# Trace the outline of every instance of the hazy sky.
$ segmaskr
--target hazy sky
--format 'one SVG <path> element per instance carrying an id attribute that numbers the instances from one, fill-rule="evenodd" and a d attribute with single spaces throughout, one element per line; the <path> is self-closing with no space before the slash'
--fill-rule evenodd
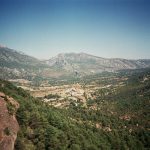
<path id="1" fill-rule="evenodd" d="M 8 47 L 21 51 L 38 58 L 49 58 L 59 53 L 66 52 L 83 52 L 93 54 L 102 57 L 117 57 L 133 59 L 138 58 L 150 58 L 150 0 L 0 0 L 0 44 L 6 45 Z"/>

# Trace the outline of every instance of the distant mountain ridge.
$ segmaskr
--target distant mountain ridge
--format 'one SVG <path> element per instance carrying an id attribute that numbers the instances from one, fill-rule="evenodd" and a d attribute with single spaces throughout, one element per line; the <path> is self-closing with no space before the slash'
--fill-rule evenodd
<path id="1" fill-rule="evenodd" d="M 61 53 L 63 54 L 58 54 L 57 56 L 50 59 L 46 61 L 45 62 L 51 67 L 59 68 L 63 69 L 67 71 L 74 71 L 87 74 L 90 73 L 97 73 L 105 71 L 111 72 L 124 69 L 137 69 L 150 67 L 150 59 L 129 60 L 125 59 L 115 58 L 104 58 L 91 55 L 84 53 Z"/>
<path id="2" fill-rule="evenodd" d="M 0 70 L 2 73 L 0 74 L 0 78 L 4 79 L 11 78 L 23 78 L 32 79 L 38 76 L 39 77 L 49 78 L 50 77 L 54 77 L 56 78 L 62 76 L 82 76 L 96 73 L 100 73 L 105 71 L 109 72 L 113 72 L 124 69 L 137 69 L 150 67 L 150 59 L 129 60 L 125 59 L 115 58 L 104 58 L 87 54 L 85 53 L 62 53 L 48 60 L 42 61 L 36 58 L 27 55 L 23 53 L 6 47 L 0 46 Z"/>
<path id="3" fill-rule="evenodd" d="M 22 65 L 26 66 L 24 65 L 32 66 L 39 65 L 42 63 L 39 60 L 33 57 L 27 55 L 22 52 L 17 51 L 12 49 L 10 49 L 6 47 L 0 47 L 0 61 L 2 64 L 3 62 L 5 66 L 6 64 L 12 66 L 12 67 L 17 64 Z"/>
<path id="4" fill-rule="evenodd" d="M 36 76 L 39 72 L 39 70 L 43 70 L 42 69 L 47 67 L 48 66 L 39 60 L 33 57 L 27 55 L 23 53 L 6 47 L 0 46 L 0 70 L 2 73 L 0 74 L 0 78 L 4 79 L 11 78 L 26 78 Z"/>

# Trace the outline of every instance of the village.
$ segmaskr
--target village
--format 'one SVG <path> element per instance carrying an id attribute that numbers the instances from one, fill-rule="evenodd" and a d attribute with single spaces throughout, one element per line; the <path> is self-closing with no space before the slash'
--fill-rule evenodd
<path id="1" fill-rule="evenodd" d="M 120 87 L 124 86 L 126 81 L 128 78 L 125 77 L 121 78 L 114 76 L 113 79 L 114 82 L 110 82 L 108 81 L 110 80 L 108 76 L 108 78 L 101 77 L 103 78 L 92 80 L 92 82 L 89 81 L 88 83 L 84 84 L 79 82 L 71 84 L 70 83 L 61 85 L 50 85 L 47 81 L 41 82 L 43 83 L 38 86 L 34 86 L 32 85 L 32 81 L 24 80 L 26 79 L 20 79 L 12 80 L 10 81 L 18 85 L 16 86 L 24 89 L 27 91 L 34 97 L 40 98 L 43 102 L 47 103 L 55 107 L 62 108 L 67 108 L 71 105 L 77 106 L 80 104 L 85 107 L 87 106 L 87 101 L 89 100 L 93 100 L 95 99 L 97 95 L 95 94 L 97 91 L 98 95 L 104 94 L 107 95 L 113 92 L 115 92 L 118 87 Z M 101 83 L 100 83 L 96 81 L 101 81 Z M 112 81 L 112 77 L 111 76 L 111 81 Z M 103 92 L 98 92 L 101 91 Z"/>

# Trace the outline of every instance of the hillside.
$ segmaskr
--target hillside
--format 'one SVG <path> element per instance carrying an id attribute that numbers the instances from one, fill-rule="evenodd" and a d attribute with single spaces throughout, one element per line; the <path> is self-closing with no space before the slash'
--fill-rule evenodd
<path id="1" fill-rule="evenodd" d="M 86 75 L 87 74 L 98 73 L 106 71 L 111 72 L 118 71 L 116 70 L 131 69 L 136 69 L 150 67 L 150 60 L 131 60 L 115 58 L 113 59 L 103 58 L 91 55 L 84 53 L 65 53 L 63 54 L 59 54 L 55 57 L 54 57 L 49 60 L 45 61 L 50 67 L 55 68 L 69 72 L 71 72 L 77 75 L 78 74 Z"/>
<path id="2" fill-rule="evenodd" d="M 2 47 L 1 45 L 0 50 L 0 71 L 4 73 L 0 74 L 0 78 L 6 79 L 21 78 L 31 78 L 37 76 L 43 69 L 47 68 L 47 66 L 37 59 L 33 57 L 27 55 L 12 49 L 6 47 Z"/>
<path id="3" fill-rule="evenodd" d="M 66 109 L 53 107 L 44 102 L 40 99 L 34 98 L 27 92 L 17 87 L 6 81 L 0 80 L 0 91 L 14 98 L 18 102 L 20 106 L 16 114 L 16 115 L 20 128 L 15 145 L 15 150 L 46 150 L 50 149 L 55 150 L 61 149 L 70 150 L 89 150 L 112 149 L 150 149 L 149 141 L 150 137 L 149 128 L 149 112 L 150 80 L 150 72 L 148 70 L 143 72 L 130 74 L 123 73 L 112 79 L 112 75 L 108 78 L 104 78 L 102 82 L 98 75 L 93 77 L 91 76 L 85 79 L 87 85 L 96 82 L 99 86 L 103 83 L 114 84 L 115 89 L 106 87 L 95 91 L 92 99 L 86 99 L 86 107 L 82 102 L 78 102 L 78 105 L 72 102 Z M 117 78 L 121 79 L 125 78 L 128 80 L 124 80 L 124 86 L 119 86 L 115 86 Z M 117 84 L 119 85 L 120 81 L 118 81 Z"/>
<path id="4" fill-rule="evenodd" d="M 0 61 L 1 65 L 3 65 L 10 68 L 20 67 L 21 68 L 26 68 L 36 66 L 42 66 L 43 64 L 37 59 L 33 57 L 27 55 L 21 52 L 5 47 L 0 47 Z"/>

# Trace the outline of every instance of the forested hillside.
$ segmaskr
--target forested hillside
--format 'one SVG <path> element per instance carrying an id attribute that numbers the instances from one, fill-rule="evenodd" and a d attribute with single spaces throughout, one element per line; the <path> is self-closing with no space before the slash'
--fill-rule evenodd
<path id="1" fill-rule="evenodd" d="M 149 72 L 139 74 L 134 74 L 126 81 L 126 85 L 117 89 L 117 92 L 113 93 L 106 94 L 107 90 L 100 90 L 94 93 L 96 98 L 87 100 L 87 106 L 82 105 L 82 103 L 76 106 L 72 102 L 69 107 L 70 108 L 65 109 L 55 108 L 43 102 L 38 99 L 33 98 L 30 94 L 20 88 L 18 88 L 6 81 L 0 80 L 0 91 L 14 98 L 20 105 L 16 115 L 20 128 L 16 142 L 15 147 L 16 150 L 60 150 L 64 150 L 68 149 L 73 150 L 84 150 L 117 149 L 150 149 L 150 133 L 149 129 L 150 125 L 148 121 L 149 119 L 150 86 Z"/>

